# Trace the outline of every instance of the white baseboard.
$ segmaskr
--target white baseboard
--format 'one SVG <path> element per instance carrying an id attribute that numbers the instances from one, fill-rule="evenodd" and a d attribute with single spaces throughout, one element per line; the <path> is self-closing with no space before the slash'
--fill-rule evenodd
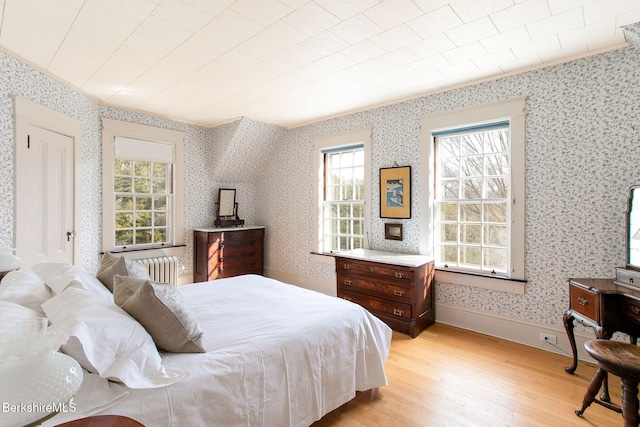
<path id="1" fill-rule="evenodd" d="M 567 366 L 571 364 L 571 350 L 567 334 L 563 327 L 556 327 L 520 320 L 479 311 L 462 308 L 444 304 L 436 304 L 436 322 L 445 324 L 511 341 L 570 357 Z M 283 282 L 314 290 L 332 296 L 336 296 L 336 285 L 334 281 L 320 280 L 285 271 L 270 269 L 265 269 L 265 276 L 279 280 Z M 579 359 L 594 362 L 584 349 L 584 343 L 588 340 L 594 339 L 596 335 L 590 335 L 576 332 L 575 336 Z M 540 340 L 540 333 L 556 336 L 557 341 L 555 345 Z"/>

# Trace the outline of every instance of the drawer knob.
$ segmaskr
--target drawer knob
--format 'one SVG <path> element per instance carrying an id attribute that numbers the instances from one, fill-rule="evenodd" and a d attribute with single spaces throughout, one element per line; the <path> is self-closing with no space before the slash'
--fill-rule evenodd
<path id="1" fill-rule="evenodd" d="M 350 279 L 344 279 L 344 284 L 350 286 L 351 286 L 352 282 Z"/>
<path id="2" fill-rule="evenodd" d="M 394 295 L 397 296 L 404 296 L 405 292 L 404 290 L 400 289 L 396 289 L 398 288 L 394 289 Z"/>
<path id="3" fill-rule="evenodd" d="M 400 278 L 400 279 L 404 278 L 404 272 L 395 272 L 395 276 L 396 278 Z"/>
<path id="4" fill-rule="evenodd" d="M 393 314 L 398 316 L 402 316 L 404 312 L 404 310 L 402 310 L 394 308 L 393 310 Z"/>
<path id="5" fill-rule="evenodd" d="M 350 264 L 344 264 L 343 267 L 345 270 L 349 270 L 351 268 Z"/>
<path id="6" fill-rule="evenodd" d="M 640 307 L 638 306 L 632 305 L 630 308 L 633 313 L 637 315 L 638 314 L 640 313 Z"/>
<path id="7" fill-rule="evenodd" d="M 579 304 L 583 306 L 586 306 L 588 304 L 588 300 L 582 297 L 578 297 L 577 299 Z"/>

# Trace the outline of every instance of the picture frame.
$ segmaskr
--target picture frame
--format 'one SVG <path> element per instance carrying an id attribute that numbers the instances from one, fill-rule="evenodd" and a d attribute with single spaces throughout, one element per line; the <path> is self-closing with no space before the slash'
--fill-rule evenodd
<path id="1" fill-rule="evenodd" d="M 390 240 L 403 240 L 403 224 L 399 223 L 385 223 L 385 239 Z"/>
<path id="2" fill-rule="evenodd" d="M 380 218 L 406 219 L 411 218 L 411 166 L 402 166 L 403 167 L 380 168 Z"/>

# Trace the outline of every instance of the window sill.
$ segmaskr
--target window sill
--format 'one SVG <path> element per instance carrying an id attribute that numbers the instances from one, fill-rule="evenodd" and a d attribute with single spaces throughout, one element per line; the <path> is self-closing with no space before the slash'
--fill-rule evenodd
<path id="1" fill-rule="evenodd" d="M 526 281 L 499 277 L 493 277 L 466 273 L 456 272 L 448 270 L 436 269 L 435 276 L 435 280 L 439 282 L 476 287 L 486 289 L 522 295 L 525 294 Z"/>
<path id="2" fill-rule="evenodd" d="M 174 245 L 172 246 L 162 246 L 150 248 L 142 248 L 120 249 L 109 251 L 110 253 L 122 255 L 129 259 L 138 259 L 165 256 L 183 256 L 185 245 Z"/>

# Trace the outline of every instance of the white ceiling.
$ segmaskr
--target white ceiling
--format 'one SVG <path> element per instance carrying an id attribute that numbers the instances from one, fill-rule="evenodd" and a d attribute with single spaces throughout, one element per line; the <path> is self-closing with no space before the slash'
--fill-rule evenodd
<path id="1" fill-rule="evenodd" d="M 640 21 L 640 0 L 197 0 L 4 0 L 1 4 L 0 48 L 105 104 L 208 126 L 224 123 L 243 116 L 263 122 L 291 127 L 506 74 L 540 67 L 626 45 L 621 27 Z"/>

